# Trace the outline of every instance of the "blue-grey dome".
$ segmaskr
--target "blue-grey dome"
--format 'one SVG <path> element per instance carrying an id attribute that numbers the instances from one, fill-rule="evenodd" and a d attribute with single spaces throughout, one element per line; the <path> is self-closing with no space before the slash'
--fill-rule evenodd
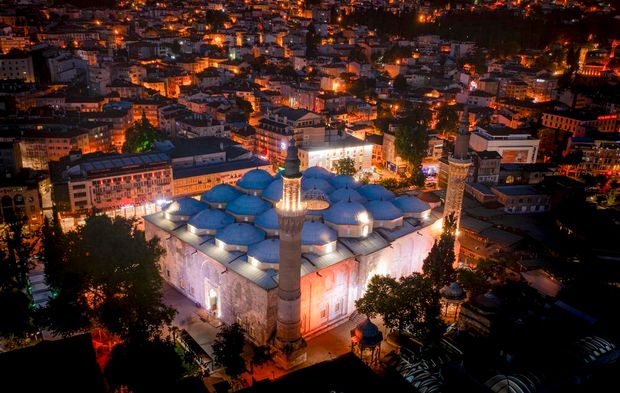
<path id="1" fill-rule="evenodd" d="M 209 190 L 205 192 L 201 195 L 201 200 L 205 202 L 214 203 L 227 203 L 237 198 L 242 193 L 234 187 L 228 184 L 220 184 L 213 187 Z"/>
<path id="2" fill-rule="evenodd" d="M 368 200 L 355 190 L 347 186 L 343 187 L 345 188 L 340 188 L 334 191 L 330 195 L 330 199 L 333 203 L 343 201 L 350 200 L 356 202 L 364 203 Z"/>
<path id="3" fill-rule="evenodd" d="M 326 194 L 331 193 L 334 189 L 332 185 L 326 180 L 321 178 L 308 178 L 304 177 L 302 180 L 302 190 L 308 190 L 316 188 L 322 191 Z"/>
<path id="4" fill-rule="evenodd" d="M 232 216 L 220 210 L 214 209 L 210 209 L 206 210 L 203 210 L 191 217 L 187 225 L 193 227 L 195 231 L 206 230 L 215 231 L 220 230 L 229 225 L 235 222 L 235 218 Z"/>
<path id="5" fill-rule="evenodd" d="M 227 206 L 227 211 L 239 215 L 251 215 L 255 216 L 260 214 L 268 210 L 271 206 L 264 200 L 257 196 L 244 194 L 240 196 L 231 202 Z"/>
<path id="6" fill-rule="evenodd" d="M 426 202 L 419 199 L 414 196 L 407 195 L 403 195 L 394 199 L 392 202 L 405 213 L 421 213 L 427 211 L 431 209 L 430 205 Z"/>
<path id="7" fill-rule="evenodd" d="M 279 225 L 277 213 L 275 207 L 268 210 L 257 216 L 254 222 L 257 226 L 261 227 L 266 229 L 275 230 L 279 229 Z"/>
<path id="8" fill-rule="evenodd" d="M 301 236 L 303 245 L 324 245 L 333 242 L 337 240 L 337 233 L 331 228 L 324 224 L 320 222 L 307 221 L 303 224 Z"/>
<path id="9" fill-rule="evenodd" d="M 307 209 L 315 211 L 323 210 L 329 207 L 330 203 L 329 197 L 321 190 L 315 187 L 314 188 L 307 190 L 302 193 L 302 200 L 306 202 Z"/>
<path id="10" fill-rule="evenodd" d="M 395 194 L 387 189 L 381 185 L 377 184 L 366 184 L 357 189 L 360 194 L 370 201 L 371 200 L 390 200 L 394 198 Z"/>
<path id="11" fill-rule="evenodd" d="M 372 216 L 374 220 L 392 220 L 403 217 L 403 212 L 398 208 L 391 202 L 386 200 L 376 200 L 367 202 L 365 206 Z"/>
<path id="12" fill-rule="evenodd" d="M 368 223 L 372 218 L 372 217 L 366 208 L 360 203 L 347 200 L 345 201 L 341 201 L 331 206 L 324 214 L 324 220 L 337 225 L 359 225 Z"/>
<path id="13" fill-rule="evenodd" d="M 281 179 L 283 174 L 283 171 L 279 171 L 273 176 L 274 180 Z"/>
<path id="14" fill-rule="evenodd" d="M 273 202 L 279 202 L 282 196 L 283 184 L 282 178 L 280 177 L 270 183 L 263 191 L 261 195 L 265 198 Z"/>
<path id="15" fill-rule="evenodd" d="M 247 255 L 256 259 L 263 263 L 279 263 L 279 246 L 280 242 L 279 239 L 272 238 L 274 239 L 267 239 L 259 242 L 248 247 Z"/>
<path id="16" fill-rule="evenodd" d="M 208 205 L 204 204 L 197 200 L 189 197 L 183 197 L 178 199 L 166 206 L 164 210 L 164 214 L 166 218 L 171 220 L 176 219 L 189 219 L 189 217 L 194 215 L 203 210 L 208 209 Z"/>
<path id="17" fill-rule="evenodd" d="M 266 188 L 273 180 L 273 176 L 266 171 L 261 169 L 254 169 L 245 173 L 241 179 L 237 182 L 237 186 L 238 186 L 246 190 L 262 190 Z"/>
<path id="18" fill-rule="evenodd" d="M 216 235 L 216 239 L 230 245 L 236 245 L 247 246 L 262 241 L 265 237 L 265 232 L 247 223 L 234 223 L 227 226 Z"/>
<path id="19" fill-rule="evenodd" d="M 362 184 L 357 181 L 353 176 L 349 175 L 337 175 L 329 179 L 331 184 L 337 189 L 342 188 L 347 186 L 350 188 L 359 188 Z"/>
<path id="20" fill-rule="evenodd" d="M 310 178 L 329 179 L 331 178 L 335 175 L 323 167 L 316 166 L 312 166 L 305 170 L 303 173 L 304 178 Z"/>

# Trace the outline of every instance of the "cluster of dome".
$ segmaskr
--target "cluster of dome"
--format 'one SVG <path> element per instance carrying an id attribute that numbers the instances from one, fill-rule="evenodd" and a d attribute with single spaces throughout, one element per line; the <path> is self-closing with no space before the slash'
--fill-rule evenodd
<path id="1" fill-rule="evenodd" d="M 209 235 L 214 237 L 217 246 L 228 251 L 247 252 L 249 263 L 262 269 L 276 269 L 279 256 L 279 244 L 276 238 L 279 234 L 279 224 L 275 204 L 281 199 L 283 182 L 280 174 L 273 176 L 261 168 L 248 171 L 235 185 L 220 184 L 203 193 L 199 200 L 187 197 L 180 198 L 163 208 L 164 217 L 169 220 L 186 223 L 188 232 L 198 236 Z M 302 199 L 306 202 L 308 218 L 302 229 L 302 252 L 323 255 L 336 250 L 337 237 L 365 237 L 375 228 L 393 229 L 402 226 L 404 218 L 426 219 L 430 214 L 430 205 L 414 196 L 404 195 L 396 197 L 393 192 L 378 184 L 361 184 L 350 175 L 335 175 L 320 167 L 312 167 L 304 171 L 302 181 Z"/>

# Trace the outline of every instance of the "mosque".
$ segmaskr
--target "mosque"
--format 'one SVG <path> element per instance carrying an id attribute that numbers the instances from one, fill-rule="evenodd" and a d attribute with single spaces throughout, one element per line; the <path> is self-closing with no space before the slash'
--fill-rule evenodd
<path id="1" fill-rule="evenodd" d="M 421 271 L 422 264 L 441 229 L 441 214 L 438 203 L 428 203 L 413 195 L 396 195 L 379 184 L 361 185 L 352 176 L 335 175 L 320 167 L 311 167 L 300 173 L 296 147 L 291 143 L 283 173 L 274 176 L 261 169 L 250 170 L 233 186 L 225 184 L 217 185 L 197 198 L 181 198 L 169 204 L 159 212 L 145 217 L 145 231 L 148 239 L 157 236 L 166 253 L 161 262 L 161 271 L 165 280 L 214 316 L 227 323 L 238 322 L 245 328 L 250 339 L 258 346 L 282 340 L 290 353 L 292 344 L 347 320 L 354 310 L 354 301 L 362 296 L 369 280 L 377 274 L 399 277 Z"/>

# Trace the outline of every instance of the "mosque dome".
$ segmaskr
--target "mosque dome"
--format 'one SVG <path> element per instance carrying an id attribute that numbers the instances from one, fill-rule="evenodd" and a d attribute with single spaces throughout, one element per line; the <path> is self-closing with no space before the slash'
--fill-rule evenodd
<path id="1" fill-rule="evenodd" d="M 367 210 L 361 203 L 348 200 L 344 201 L 341 201 L 331 206 L 324 214 L 324 220 L 333 224 L 340 225 L 361 225 L 366 224 L 372 220 L 372 218 Z"/>
<path id="2" fill-rule="evenodd" d="M 389 200 L 394 199 L 395 194 L 391 191 L 387 190 L 384 186 L 377 184 L 369 184 L 359 187 L 357 190 L 361 195 L 370 201 L 373 200 Z"/>
<path id="3" fill-rule="evenodd" d="M 234 217 L 220 210 L 214 209 L 205 209 L 191 217 L 188 222 L 188 230 L 196 235 L 211 234 L 215 234 L 215 232 L 235 222 Z"/>
<path id="4" fill-rule="evenodd" d="M 218 241 L 228 246 L 242 246 L 246 247 L 252 244 L 262 241 L 265 237 L 265 233 L 261 230 L 250 224 L 246 223 L 234 223 L 227 226 L 216 235 L 216 242 Z"/>
<path id="5" fill-rule="evenodd" d="M 440 294 L 443 298 L 451 300 L 463 300 L 465 297 L 465 293 L 462 287 L 456 282 L 452 282 L 451 284 L 445 286 L 440 289 Z"/>
<path id="6" fill-rule="evenodd" d="M 263 191 L 261 195 L 263 197 L 274 203 L 280 201 L 282 196 L 283 184 L 282 178 L 280 177 L 271 182 Z"/>
<path id="7" fill-rule="evenodd" d="M 364 346 L 374 346 L 379 344 L 383 339 L 383 334 L 375 324 L 368 318 L 367 319 L 358 324 L 354 330 L 354 335 L 358 344 Z"/>
<path id="8" fill-rule="evenodd" d="M 350 186 L 347 185 L 342 188 L 337 189 L 330 194 L 330 200 L 334 203 L 342 201 L 350 200 L 354 202 L 364 203 L 368 200 Z"/>
<path id="9" fill-rule="evenodd" d="M 357 181 L 353 176 L 349 175 L 337 175 L 329 179 L 330 183 L 337 189 L 342 188 L 347 186 L 354 189 L 359 188 L 362 184 Z"/>
<path id="10" fill-rule="evenodd" d="M 243 189 L 248 191 L 263 190 L 274 180 L 273 176 L 266 171 L 261 169 L 254 169 L 245 173 L 241 179 L 237 182 L 237 186 Z"/>
<path id="11" fill-rule="evenodd" d="M 281 179 L 283 174 L 283 171 L 279 171 L 273 176 L 274 180 Z"/>
<path id="12" fill-rule="evenodd" d="M 262 264 L 275 264 L 279 263 L 279 248 L 280 240 L 273 238 L 264 240 L 249 246 L 247 254 L 251 263 L 260 268 L 271 268 L 274 266 L 265 266 Z M 256 262 L 252 262 L 253 258 Z"/>
<path id="13" fill-rule="evenodd" d="M 242 193 L 234 187 L 228 184 L 220 184 L 213 187 L 209 190 L 205 192 L 201 195 L 201 201 L 213 204 L 226 204 L 235 199 Z"/>
<path id="14" fill-rule="evenodd" d="M 277 213 L 275 208 L 270 208 L 272 209 L 267 210 L 256 217 L 254 223 L 262 229 L 267 230 L 279 230 L 279 225 Z"/>
<path id="15" fill-rule="evenodd" d="M 428 202 L 423 201 L 418 198 L 414 196 L 407 195 L 403 195 L 396 198 L 392 201 L 394 205 L 400 209 L 404 212 L 405 216 L 409 216 L 417 218 L 423 218 L 430 214 L 431 208 Z"/>
<path id="16" fill-rule="evenodd" d="M 257 196 L 244 194 L 240 196 L 231 202 L 227 206 L 227 211 L 233 214 L 243 216 L 256 216 L 268 210 L 271 206 L 264 200 Z"/>
<path id="17" fill-rule="evenodd" d="M 386 200 L 373 200 L 365 204 L 366 209 L 370 212 L 372 216 L 375 221 L 380 220 L 394 220 L 403 217 L 403 212 L 398 208 L 391 202 Z"/>
<path id="18" fill-rule="evenodd" d="M 321 178 L 305 178 L 305 176 L 302 180 L 302 190 L 308 190 L 316 188 L 322 191 L 327 194 L 331 193 L 334 189 L 332 185 L 326 180 Z"/>
<path id="19" fill-rule="evenodd" d="M 323 191 L 319 189 L 316 186 L 313 188 L 303 192 L 302 197 L 306 204 L 308 210 L 323 210 L 328 208 L 330 203 L 327 195 Z"/>
<path id="20" fill-rule="evenodd" d="M 335 175 L 323 167 L 317 166 L 312 166 L 305 170 L 303 173 L 304 178 L 330 179 Z"/>
<path id="21" fill-rule="evenodd" d="M 164 212 L 164 217 L 169 220 L 186 221 L 192 216 L 203 210 L 208 209 L 208 205 L 204 204 L 197 200 L 189 197 L 183 197 L 176 200 L 165 207 Z"/>
<path id="22" fill-rule="evenodd" d="M 302 245 L 318 245 L 322 246 L 337 241 L 337 235 L 335 231 L 323 223 L 319 222 L 306 221 L 303 225 L 301 235 Z"/>

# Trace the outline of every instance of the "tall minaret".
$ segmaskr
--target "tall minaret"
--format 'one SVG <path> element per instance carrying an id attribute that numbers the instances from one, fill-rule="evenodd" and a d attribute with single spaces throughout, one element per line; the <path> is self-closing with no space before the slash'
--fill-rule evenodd
<path id="1" fill-rule="evenodd" d="M 469 119 L 468 108 L 465 107 L 459 123 L 453 154 L 449 158 L 449 172 L 444 211 L 444 217 L 454 213 L 456 220 L 457 229 L 459 227 L 464 193 L 465 183 L 469 169 L 472 164 L 471 158 L 468 153 L 469 139 Z"/>
<path id="2" fill-rule="evenodd" d="M 283 183 L 283 189 L 282 198 L 276 206 L 280 230 L 279 235 L 280 242 L 279 283 L 278 287 L 277 320 L 275 343 L 276 352 L 275 359 L 277 364 L 286 369 L 292 368 L 306 360 L 306 344 L 301 335 L 301 321 L 300 314 L 301 292 L 300 286 L 301 272 L 301 233 L 306 214 L 305 205 L 301 199 L 301 187 L 302 175 L 300 171 L 300 161 L 298 157 L 298 150 L 295 144 L 295 140 L 291 139 L 288 147 L 284 173 L 282 177 Z"/>

